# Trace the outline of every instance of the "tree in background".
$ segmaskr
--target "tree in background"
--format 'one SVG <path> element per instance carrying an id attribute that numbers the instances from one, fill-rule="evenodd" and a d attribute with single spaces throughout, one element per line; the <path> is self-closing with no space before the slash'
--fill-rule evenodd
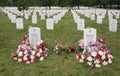
<path id="1" fill-rule="evenodd" d="M 29 4 L 28 0 L 17 0 L 17 2 L 16 3 L 19 11 L 23 10 L 27 10 L 29 6 Z"/>
<path id="2" fill-rule="evenodd" d="M 110 9 L 114 7 L 111 5 L 116 5 L 114 6 L 118 8 L 116 9 L 120 9 L 120 0 L 0 0 L 0 6 L 16 6 L 20 9 L 18 10 L 23 10 L 28 8 L 30 6 L 49 6 L 49 10 L 51 7 L 51 6 L 55 6 L 68 7 L 70 6 L 71 7 L 77 6 L 79 10 L 79 6 L 91 6 L 89 7 L 94 6 L 106 8 L 110 8 Z"/>

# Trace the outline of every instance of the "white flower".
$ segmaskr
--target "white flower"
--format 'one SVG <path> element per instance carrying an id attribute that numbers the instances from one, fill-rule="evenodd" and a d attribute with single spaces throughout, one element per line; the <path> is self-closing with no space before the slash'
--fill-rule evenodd
<path id="1" fill-rule="evenodd" d="M 109 57 L 108 58 L 114 59 L 112 58 L 114 58 L 111 54 L 107 56 Z"/>
<path id="2" fill-rule="evenodd" d="M 18 58 L 18 62 L 22 62 L 22 59 L 20 58 Z"/>
<path id="3" fill-rule="evenodd" d="M 79 62 L 82 63 L 85 61 L 82 59 L 80 59 Z"/>
<path id="4" fill-rule="evenodd" d="M 102 64 L 105 65 L 107 65 L 109 63 L 105 61 L 104 60 Z"/>
<path id="5" fill-rule="evenodd" d="M 98 51 L 99 55 L 101 55 L 102 57 L 103 53 L 102 51 Z"/>
<path id="6" fill-rule="evenodd" d="M 31 60 L 33 60 L 34 59 L 34 55 L 30 55 Z"/>
<path id="7" fill-rule="evenodd" d="M 34 62 L 34 60 L 31 60 L 31 62 Z"/>
<path id="8" fill-rule="evenodd" d="M 103 61 L 106 57 L 105 55 L 102 55 L 101 59 L 102 58 Z"/>
<path id="9" fill-rule="evenodd" d="M 108 63 L 110 63 L 111 65 L 112 61 L 111 59 L 110 59 L 108 59 Z"/>
<path id="10" fill-rule="evenodd" d="M 85 58 L 84 55 L 81 55 L 81 58 L 84 59 Z"/>
<path id="11" fill-rule="evenodd" d="M 39 56 L 41 55 L 39 51 L 36 55 L 36 56 L 41 57 Z"/>
<path id="12" fill-rule="evenodd" d="M 87 60 L 91 62 L 93 59 L 90 55 L 88 58 L 87 56 Z"/>
<path id="13" fill-rule="evenodd" d="M 17 60 L 17 58 L 15 57 L 12 58 L 15 60 Z"/>
<path id="14" fill-rule="evenodd" d="M 94 62 L 95 64 L 99 64 L 100 62 L 99 58 L 98 60 L 97 58 Z"/>
<path id="15" fill-rule="evenodd" d="M 33 50 L 31 53 L 33 55 L 35 55 L 36 51 Z"/>
<path id="16" fill-rule="evenodd" d="M 37 49 L 36 46 L 33 46 L 34 49 Z"/>
<path id="17" fill-rule="evenodd" d="M 99 64 L 95 64 L 96 69 L 97 68 L 100 68 L 102 66 Z"/>
<path id="18" fill-rule="evenodd" d="M 39 51 L 42 55 L 42 51 L 43 52 L 41 48 L 40 47 Z"/>
<path id="19" fill-rule="evenodd" d="M 87 63 L 90 67 L 92 64 L 92 62 L 87 62 Z"/>
<path id="20" fill-rule="evenodd" d="M 44 57 L 40 57 L 40 59 L 38 60 L 43 61 L 44 59 Z"/>
<path id="21" fill-rule="evenodd" d="M 26 64 L 30 64 L 30 61 L 26 61 Z"/>
<path id="22" fill-rule="evenodd" d="M 96 58 L 97 52 L 93 52 L 91 54 L 94 58 L 95 56 Z"/>
<path id="23" fill-rule="evenodd" d="M 79 59 L 78 55 L 76 55 L 76 58 Z"/>
<path id="24" fill-rule="evenodd" d="M 27 60 L 29 59 L 25 56 L 24 55 L 23 60 Z"/>
<path id="25" fill-rule="evenodd" d="M 24 54 L 28 54 L 28 51 L 26 50 L 25 49 Z"/>
<path id="26" fill-rule="evenodd" d="M 23 54 L 23 52 L 21 51 L 18 52 L 18 57 L 22 56 Z"/>

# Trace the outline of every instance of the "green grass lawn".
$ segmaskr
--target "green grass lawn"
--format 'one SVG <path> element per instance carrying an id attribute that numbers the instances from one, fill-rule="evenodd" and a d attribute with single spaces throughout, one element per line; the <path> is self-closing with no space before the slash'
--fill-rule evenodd
<path id="1" fill-rule="evenodd" d="M 99 25 L 95 22 L 97 21 L 93 21 L 79 14 L 81 18 L 84 18 L 85 20 L 85 27 L 93 27 L 97 29 L 97 37 L 100 38 L 104 37 L 107 38 L 108 45 L 109 43 L 111 47 L 111 52 L 115 59 L 114 58 L 113 63 L 107 66 L 103 66 L 99 69 L 97 69 L 93 70 L 89 69 L 88 65 L 78 63 L 75 58 L 76 53 L 72 53 L 67 55 L 67 59 L 64 59 L 64 55 L 57 55 L 53 50 L 55 44 L 58 43 L 62 44 L 65 47 L 69 47 L 67 46 L 73 45 L 77 48 L 78 48 L 77 41 L 83 38 L 83 31 L 77 31 L 77 25 L 74 23 L 71 12 L 68 12 L 61 21 L 60 20 L 58 24 L 55 24 L 54 29 L 55 30 L 46 30 L 45 23 L 47 21 L 42 21 L 40 20 L 40 16 L 38 16 L 38 23 L 36 24 L 32 24 L 31 19 L 29 21 L 25 20 L 24 21 L 24 29 L 22 30 L 18 30 L 16 29 L 16 25 L 11 23 L 9 19 L 4 14 L 0 12 L 0 76 L 120 76 L 119 71 L 120 73 L 120 19 L 118 22 L 118 30 L 116 33 L 112 32 L 110 32 L 109 33 L 107 16 L 106 15 L 106 19 L 103 20 L 103 24 L 101 25 Z M 11 53 L 16 51 L 17 47 L 21 42 L 23 40 L 22 38 L 24 34 L 28 34 L 28 30 L 29 26 L 31 26 L 40 27 L 41 29 L 42 38 L 44 41 L 46 45 L 50 50 L 50 53 L 47 59 L 42 62 L 38 61 L 39 62 L 30 63 L 32 64 L 28 65 L 24 63 L 20 63 L 12 59 L 10 56 Z"/>

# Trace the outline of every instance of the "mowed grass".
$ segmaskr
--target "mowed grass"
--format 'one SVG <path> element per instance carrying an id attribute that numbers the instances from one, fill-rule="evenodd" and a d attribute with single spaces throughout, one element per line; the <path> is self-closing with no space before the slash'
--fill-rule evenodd
<path id="1" fill-rule="evenodd" d="M 96 21 L 93 21 L 79 14 L 81 18 L 84 18 L 85 20 L 85 27 L 93 27 L 97 29 L 97 37 L 100 38 L 104 37 L 107 38 L 108 45 L 109 43 L 111 47 L 111 52 L 114 57 L 113 63 L 107 66 L 102 66 L 101 68 L 93 70 L 89 69 L 88 65 L 78 63 L 75 58 L 76 53 L 72 53 L 67 55 L 57 55 L 53 50 L 55 44 L 58 43 L 62 44 L 65 48 L 66 47 L 73 45 L 77 48 L 78 48 L 77 41 L 83 38 L 83 31 L 77 31 L 77 25 L 74 23 L 71 12 L 69 11 L 62 19 L 58 24 L 55 24 L 54 29 L 55 30 L 46 30 L 45 21 L 41 21 L 40 18 L 40 16 L 38 16 L 38 23 L 36 24 L 32 24 L 31 19 L 27 21 L 28 20 L 24 20 L 24 29 L 22 30 L 18 30 L 16 29 L 16 25 L 11 23 L 9 19 L 4 14 L 0 12 L 0 76 L 120 76 L 119 74 L 120 70 L 120 39 L 120 20 L 118 20 L 118 30 L 116 33 L 112 32 L 110 32 L 109 33 L 107 15 L 106 17 L 103 21 L 103 24 L 101 25 L 96 24 Z M 15 52 L 18 46 L 21 42 L 24 34 L 28 34 L 28 30 L 29 26 L 41 27 L 41 32 L 42 38 L 44 41 L 46 45 L 50 50 L 50 53 L 47 59 L 42 62 L 35 62 L 28 65 L 24 63 L 20 63 L 12 59 L 11 60 L 10 54 L 13 52 Z M 64 59 L 64 56 L 67 56 L 67 59 Z"/>

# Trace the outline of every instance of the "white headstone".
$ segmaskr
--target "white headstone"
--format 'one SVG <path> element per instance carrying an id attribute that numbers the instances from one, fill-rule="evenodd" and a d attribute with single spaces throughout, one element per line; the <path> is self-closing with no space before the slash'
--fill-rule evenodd
<path id="1" fill-rule="evenodd" d="M 41 20 L 45 20 L 45 14 L 41 14 Z"/>
<path id="2" fill-rule="evenodd" d="M 109 20 L 113 19 L 113 15 L 110 13 L 108 13 L 108 20 L 111 21 Z"/>
<path id="3" fill-rule="evenodd" d="M 79 19 L 78 23 L 77 24 L 77 30 L 84 30 L 85 24 L 85 20 L 83 19 Z"/>
<path id="4" fill-rule="evenodd" d="M 84 30 L 84 47 L 89 45 L 90 44 L 95 42 L 96 40 L 96 29 L 92 28 L 87 28 L 85 29 Z"/>
<path id="5" fill-rule="evenodd" d="M 37 15 L 32 15 L 32 22 L 33 24 L 37 24 Z"/>
<path id="6" fill-rule="evenodd" d="M 25 13 L 25 19 L 28 20 L 29 18 L 29 14 L 27 13 Z"/>
<path id="7" fill-rule="evenodd" d="M 91 14 L 91 20 L 95 20 L 95 14 Z"/>
<path id="8" fill-rule="evenodd" d="M 46 28 L 49 30 L 53 30 L 54 28 L 54 23 L 52 18 L 48 18 L 46 21 Z"/>
<path id="9" fill-rule="evenodd" d="M 120 14 L 118 13 L 115 14 L 116 19 L 119 19 Z"/>
<path id="10" fill-rule="evenodd" d="M 40 43 L 41 39 L 41 33 L 40 28 L 36 27 L 32 27 L 30 28 L 29 29 L 29 35 L 30 45 L 35 46 L 39 45 L 38 44 L 39 41 Z"/>
<path id="11" fill-rule="evenodd" d="M 13 15 L 11 21 L 12 23 L 16 23 L 16 15 Z"/>
<path id="12" fill-rule="evenodd" d="M 16 21 L 16 28 L 19 29 L 23 29 L 23 19 L 21 18 L 17 18 Z"/>
<path id="13" fill-rule="evenodd" d="M 102 16 L 97 16 L 97 22 L 98 24 L 102 24 Z"/>
<path id="14" fill-rule="evenodd" d="M 117 20 L 115 19 L 111 19 L 109 22 L 109 31 L 113 32 L 117 32 Z"/>
<path id="15" fill-rule="evenodd" d="M 53 16 L 54 23 L 57 24 L 58 22 L 58 16 Z"/>

